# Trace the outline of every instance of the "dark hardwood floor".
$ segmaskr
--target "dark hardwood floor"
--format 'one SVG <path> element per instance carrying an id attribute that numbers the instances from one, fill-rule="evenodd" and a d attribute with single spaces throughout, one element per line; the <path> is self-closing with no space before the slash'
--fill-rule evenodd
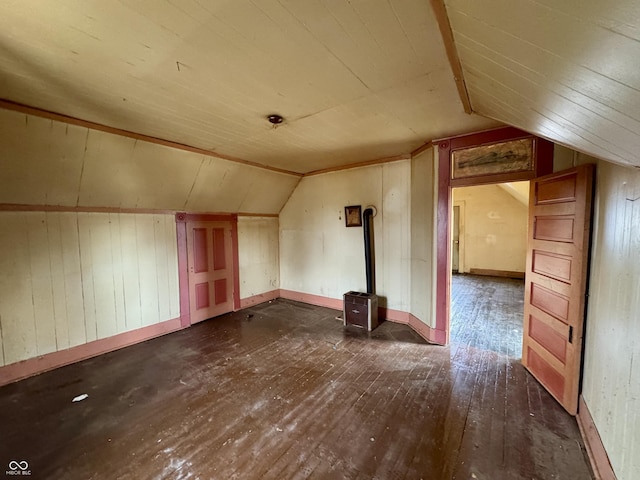
<path id="1" fill-rule="evenodd" d="M 452 274 L 450 338 L 451 343 L 495 352 L 519 360 L 522 355 L 523 318 L 524 298 L 524 280 L 463 274 Z"/>
<path id="2" fill-rule="evenodd" d="M 512 357 L 461 343 L 445 347 L 427 345 L 406 326 L 386 322 L 370 334 L 352 327 L 345 329 L 333 310 L 279 300 L 197 324 L 185 330 L 0 388 L 0 462 L 27 461 L 33 478 L 56 479 L 294 479 L 303 478 L 326 479 L 591 479 L 577 425 Z M 72 402 L 74 396 L 89 394 L 84 401 Z"/>

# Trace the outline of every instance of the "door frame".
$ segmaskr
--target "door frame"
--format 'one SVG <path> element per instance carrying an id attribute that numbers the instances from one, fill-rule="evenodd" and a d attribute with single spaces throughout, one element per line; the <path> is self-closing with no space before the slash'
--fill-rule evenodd
<path id="1" fill-rule="evenodd" d="M 465 246 L 464 236 L 463 232 L 465 232 L 465 200 L 461 200 L 457 201 L 453 201 L 452 208 L 459 207 L 458 230 L 458 273 L 464 273 L 465 265 Z"/>
<path id="2" fill-rule="evenodd" d="M 434 142 L 438 147 L 437 175 L 436 242 L 436 297 L 435 313 L 436 317 L 435 334 L 435 342 L 444 345 L 449 344 L 450 322 L 451 266 L 451 240 L 452 188 L 457 187 L 530 180 L 553 172 L 553 143 L 513 127 L 506 127 L 467 135 L 446 138 Z M 451 153 L 455 150 L 525 138 L 532 138 L 534 143 L 533 159 L 535 164 L 533 170 L 516 172 L 485 175 L 459 179 L 451 179 Z"/>
<path id="3" fill-rule="evenodd" d="M 178 251 L 178 264 L 180 303 L 180 311 L 181 327 L 191 326 L 190 309 L 187 241 L 187 222 L 204 221 L 222 221 L 231 223 L 232 260 L 233 284 L 233 312 L 240 309 L 239 257 L 238 250 L 238 241 L 237 214 L 217 214 L 195 213 L 178 212 L 175 216 L 176 222 L 177 245 Z"/>

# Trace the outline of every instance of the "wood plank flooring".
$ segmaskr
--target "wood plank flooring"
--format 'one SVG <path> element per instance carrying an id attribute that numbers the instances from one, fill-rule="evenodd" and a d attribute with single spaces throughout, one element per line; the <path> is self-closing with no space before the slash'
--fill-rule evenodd
<path id="1" fill-rule="evenodd" d="M 461 344 L 444 347 L 427 345 L 406 326 L 386 322 L 370 334 L 353 327 L 344 329 L 336 311 L 280 299 L 198 324 L 188 329 L 0 388 L 0 462 L 4 468 L 12 461 L 27 461 L 33 478 L 56 479 L 305 479 L 592 479 L 576 424 L 521 366 L 518 361 L 492 351 Z M 84 401 L 71 402 L 75 396 L 89 394 Z"/>
<path id="2" fill-rule="evenodd" d="M 517 359 L 521 359 L 522 351 L 524 294 L 524 281 L 507 278 L 462 274 L 453 274 L 452 278 L 451 295 L 451 305 L 450 340 L 453 344 L 464 345 L 484 350 L 488 350 Z"/>

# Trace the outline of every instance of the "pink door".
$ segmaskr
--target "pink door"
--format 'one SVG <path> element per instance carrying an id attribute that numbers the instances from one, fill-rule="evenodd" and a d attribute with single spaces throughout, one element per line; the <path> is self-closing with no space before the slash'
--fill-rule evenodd
<path id="1" fill-rule="evenodd" d="M 234 304 L 233 286 L 232 227 L 231 222 L 223 221 L 195 221 L 187 223 L 187 245 L 190 313 L 191 324 L 232 311 Z"/>

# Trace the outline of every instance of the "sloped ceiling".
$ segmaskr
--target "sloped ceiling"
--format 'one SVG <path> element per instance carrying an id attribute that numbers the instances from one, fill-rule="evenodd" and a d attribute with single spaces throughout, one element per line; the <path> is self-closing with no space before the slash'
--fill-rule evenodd
<path id="1" fill-rule="evenodd" d="M 433 12 L 426 0 L 130 0 L 121 2 L 98 0 L 67 0 L 45 1 L 3 0 L 0 4 L 0 98 L 93 122 L 214 152 L 224 157 L 244 160 L 299 173 L 407 154 L 434 138 L 494 127 L 499 122 L 463 111 Z M 275 112 L 285 117 L 285 122 L 275 129 L 264 117 Z"/>
<path id="2" fill-rule="evenodd" d="M 635 0 L 508 0 L 430 0 L 449 22 L 474 115 L 465 115 L 435 16 L 428 0 L 138 0 L 111 2 L 98 0 L 0 1 L 0 98 L 81 119 L 210 151 L 224 158 L 244 160 L 300 174 L 408 153 L 432 139 L 491 128 L 506 123 L 583 152 L 621 164 L 640 165 L 640 4 Z M 285 122 L 276 129 L 264 119 L 270 112 L 285 116 Z"/>
<path id="3" fill-rule="evenodd" d="M 473 111 L 592 155 L 621 164 L 640 166 L 640 2 L 633 0 L 602 1 L 598 0 L 445 0 L 446 7 Z"/>

